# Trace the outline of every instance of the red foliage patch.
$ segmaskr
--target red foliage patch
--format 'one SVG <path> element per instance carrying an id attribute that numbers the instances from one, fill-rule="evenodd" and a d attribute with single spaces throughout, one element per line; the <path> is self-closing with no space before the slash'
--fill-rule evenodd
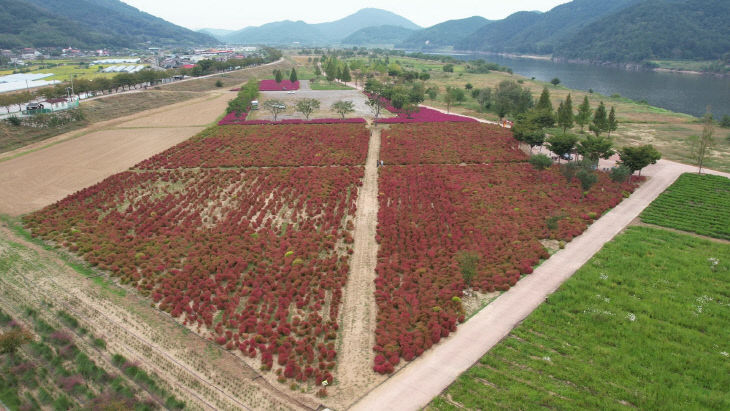
<path id="1" fill-rule="evenodd" d="M 388 374 L 401 359 L 411 360 L 454 331 L 465 315 L 460 299 L 467 285 L 460 269 L 459 252 L 469 251 L 480 257 L 476 272 L 471 281 L 471 288 L 483 291 L 507 290 L 549 254 L 538 240 L 548 238 L 568 241 L 583 232 L 591 220 L 620 202 L 625 191 L 633 191 L 633 185 L 612 183 L 604 173 L 598 173 L 599 181 L 584 198 L 576 180 L 569 185 L 556 167 L 545 171 L 536 171 L 528 163 L 504 163 L 487 165 L 445 165 L 387 166 L 381 169 L 377 239 L 380 245 L 377 264 L 376 299 L 378 307 L 374 371 Z M 548 228 L 549 217 L 556 217 L 558 227 Z"/>
<path id="2" fill-rule="evenodd" d="M 298 90 L 300 86 L 300 82 L 296 81 L 292 83 L 290 80 L 283 80 L 279 83 L 272 79 L 267 80 L 261 80 L 259 83 L 259 91 L 277 91 L 294 90 Z"/>
<path id="3" fill-rule="evenodd" d="M 488 163 L 526 161 L 527 157 L 518 147 L 518 143 L 513 137 L 509 130 L 494 126 L 480 123 L 448 124 L 444 123 L 438 124 L 427 124 L 395 125 L 382 132 L 380 158 L 388 164 L 431 164 Z"/>
<path id="4" fill-rule="evenodd" d="M 364 164 L 368 149 L 369 131 L 361 124 L 337 124 L 335 125 L 271 125 L 244 127 L 215 127 L 207 130 L 196 137 L 181 143 L 140 163 L 137 167 L 147 169 L 190 167 L 239 167 L 262 166 L 308 166 L 353 165 Z"/>
<path id="5" fill-rule="evenodd" d="M 85 260 L 121 278 L 122 282 L 136 286 L 141 294 L 150 296 L 159 308 L 189 324 L 204 326 L 217 343 L 252 357 L 260 354 L 265 368 L 274 367 L 274 356 L 287 373 L 300 381 L 332 378 L 329 372 L 335 365 L 334 341 L 343 288 L 347 278 L 349 254 L 352 246 L 344 241 L 355 209 L 357 192 L 364 170 L 359 167 L 302 167 L 262 169 L 184 169 L 153 171 L 136 170 L 118 174 L 25 218 L 34 235 L 56 242 L 83 256 Z"/>

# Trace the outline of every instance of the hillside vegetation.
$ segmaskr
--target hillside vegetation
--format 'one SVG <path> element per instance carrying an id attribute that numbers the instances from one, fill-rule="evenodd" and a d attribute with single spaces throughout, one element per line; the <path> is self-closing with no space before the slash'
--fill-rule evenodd
<path id="1" fill-rule="evenodd" d="M 15 0 L 0 0 L 0 47 L 8 48 L 29 47 L 76 47 L 84 48 L 123 47 L 132 48 L 141 46 L 148 42 L 158 45 L 188 45 L 213 44 L 217 41 L 207 34 L 197 33 L 141 11 L 118 0 Z"/>

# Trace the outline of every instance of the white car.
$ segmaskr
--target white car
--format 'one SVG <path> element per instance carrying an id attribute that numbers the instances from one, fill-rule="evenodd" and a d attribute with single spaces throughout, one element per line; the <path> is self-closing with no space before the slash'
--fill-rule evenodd
<path id="1" fill-rule="evenodd" d="M 288 94 L 296 94 L 296 91 L 292 90 L 291 90 L 286 93 Z"/>

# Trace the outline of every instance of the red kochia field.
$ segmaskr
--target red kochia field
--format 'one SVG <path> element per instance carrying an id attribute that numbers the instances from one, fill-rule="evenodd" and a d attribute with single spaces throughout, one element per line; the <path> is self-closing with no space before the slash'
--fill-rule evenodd
<path id="1" fill-rule="evenodd" d="M 365 156 L 359 153 L 362 138 L 367 145 L 367 131 L 362 125 L 356 130 L 350 125 L 336 126 L 334 131 L 319 125 L 325 143 L 306 139 L 312 130 L 299 125 L 302 142 L 291 136 L 286 126 L 247 127 L 271 138 L 267 146 L 253 134 L 230 135 L 228 128 L 214 129 L 214 143 L 203 137 L 183 143 L 127 172 L 120 173 L 25 218 L 33 234 L 68 248 L 151 298 L 159 307 L 185 323 L 203 327 L 217 343 L 248 356 L 260 358 L 265 369 L 280 368 L 281 377 L 313 382 L 334 381 L 330 372 L 335 367 L 339 309 L 348 273 L 357 195 L 363 175 L 362 166 L 243 168 L 218 168 L 211 165 L 272 164 L 309 161 L 327 164 L 345 162 L 345 154 L 332 155 L 332 150 L 343 150 L 355 158 L 346 161 L 355 163 Z M 342 144 L 325 152 L 324 144 L 342 140 Z M 277 147 L 288 138 L 288 147 Z M 356 135 L 335 136 L 356 131 Z"/>
<path id="2" fill-rule="evenodd" d="M 199 135 L 147 160 L 140 163 L 138 167 L 146 169 L 189 167 L 241 167 L 264 166 L 305 166 L 350 165 L 364 164 L 368 149 L 369 131 L 363 124 L 313 124 L 311 125 L 265 125 L 241 126 L 219 126 L 208 129 Z"/>
<path id="3" fill-rule="evenodd" d="M 524 161 L 528 157 L 507 143 L 500 129 L 491 126 L 452 124 L 436 133 L 435 125 L 401 126 L 390 130 L 384 140 L 382 157 L 391 163 L 430 162 L 452 162 L 457 164 L 387 166 L 380 169 L 377 240 L 380 245 L 377 264 L 376 297 L 378 308 L 374 370 L 383 373 L 391 372 L 400 359 L 411 360 L 454 331 L 465 315 L 460 298 L 467 287 L 482 291 L 507 290 L 548 255 L 540 239 L 569 240 L 583 232 L 589 223 L 623 199 L 623 194 L 634 190 L 632 185 L 615 183 L 599 172 L 599 182 L 584 196 L 576 180 L 569 184 L 556 167 L 540 172 Z M 475 275 L 466 282 L 460 267 L 465 251 L 478 259 Z M 500 160 L 507 163 L 458 165 L 469 162 Z M 419 135 L 423 143 L 413 145 Z"/>

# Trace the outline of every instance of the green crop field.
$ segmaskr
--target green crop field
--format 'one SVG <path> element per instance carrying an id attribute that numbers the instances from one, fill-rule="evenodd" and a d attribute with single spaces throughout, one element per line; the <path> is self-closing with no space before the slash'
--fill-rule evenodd
<path id="1" fill-rule="evenodd" d="M 640 218 L 644 222 L 695 233 L 712 237 L 730 240 L 730 179 L 721 176 L 689 174 L 683 174 L 679 179 L 655 200 L 643 213 Z"/>
<path id="2" fill-rule="evenodd" d="M 507 337 L 457 380 L 428 406 L 430 410 L 485 409 L 629 409 L 730 409 L 730 327 L 730 245 L 650 227 L 632 227 L 605 247 Z"/>

